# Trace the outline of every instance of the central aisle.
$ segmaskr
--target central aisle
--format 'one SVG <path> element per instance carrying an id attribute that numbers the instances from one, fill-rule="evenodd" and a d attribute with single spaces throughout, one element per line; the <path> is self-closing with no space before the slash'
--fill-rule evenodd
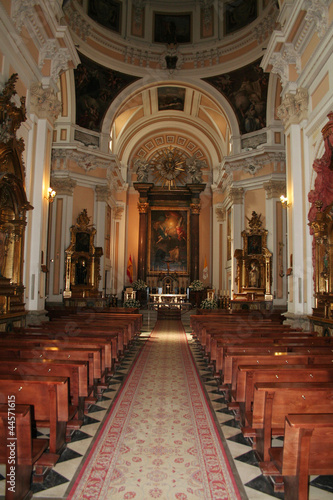
<path id="1" fill-rule="evenodd" d="M 158 321 L 149 338 L 134 364 L 79 475 L 68 498 L 73 499 L 133 499 L 137 500 L 160 499 L 166 500 L 215 499 L 224 500 L 241 498 L 236 485 L 192 358 L 181 321 Z"/>

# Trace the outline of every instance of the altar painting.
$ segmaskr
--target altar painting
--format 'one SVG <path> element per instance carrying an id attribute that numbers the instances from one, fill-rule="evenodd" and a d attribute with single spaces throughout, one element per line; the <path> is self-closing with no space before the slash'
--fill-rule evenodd
<path id="1" fill-rule="evenodd" d="M 185 273 L 189 272 L 189 210 L 175 210 L 162 208 L 164 209 L 151 209 L 149 216 L 149 249 L 148 254 L 149 258 L 148 267 L 150 272 L 159 272 L 163 271 Z"/>

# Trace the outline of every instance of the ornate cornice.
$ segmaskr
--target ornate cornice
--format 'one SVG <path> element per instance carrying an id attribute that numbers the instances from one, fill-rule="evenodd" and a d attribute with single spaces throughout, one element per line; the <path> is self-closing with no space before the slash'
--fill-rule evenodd
<path id="1" fill-rule="evenodd" d="M 97 202 L 107 202 L 109 197 L 111 193 L 111 191 L 109 187 L 104 185 L 97 185 L 95 188 Z"/>
<path id="2" fill-rule="evenodd" d="M 293 85 L 289 78 L 289 65 L 291 64 L 296 66 L 296 70 L 299 74 L 301 70 L 301 60 L 300 53 L 297 51 L 292 43 L 285 43 L 282 48 L 281 52 L 273 54 L 268 63 L 272 66 L 271 72 L 277 74 L 280 78 L 283 87 L 288 83 L 291 88 Z"/>
<path id="3" fill-rule="evenodd" d="M 41 83 L 31 85 L 31 99 L 30 103 L 31 111 L 36 114 L 40 118 L 48 118 L 54 121 L 61 112 L 61 103 L 58 99 L 53 89 L 49 88 L 43 88 Z"/>
<path id="4" fill-rule="evenodd" d="M 271 180 L 263 184 L 263 186 L 266 191 L 266 199 L 280 198 L 281 195 L 285 193 L 286 187 L 286 183 L 283 181 L 277 181 Z"/>
<path id="5" fill-rule="evenodd" d="M 39 54 L 39 68 L 42 69 L 46 59 L 51 61 L 51 68 L 50 75 L 52 79 L 56 82 L 60 74 L 68 69 L 68 64 L 71 60 L 71 56 L 70 52 L 68 48 L 63 48 L 59 47 L 57 39 L 49 39 L 42 47 Z"/>
<path id="6" fill-rule="evenodd" d="M 298 88 L 295 94 L 287 93 L 282 101 L 282 104 L 278 107 L 277 112 L 278 116 L 282 121 L 286 130 L 291 124 L 299 124 L 302 120 L 307 119 L 308 113 L 308 93 L 307 89 Z"/>
<path id="7" fill-rule="evenodd" d="M 328 8 L 331 0 L 305 0 L 305 4 L 304 6 L 307 10 L 306 14 L 305 19 L 308 23 L 314 23 L 316 28 L 317 33 L 319 38 L 323 38 L 328 28 L 329 13 Z"/>
<path id="8" fill-rule="evenodd" d="M 77 184 L 77 182 L 68 176 L 62 178 L 51 177 L 51 187 L 56 191 L 57 195 L 60 195 L 73 196 L 74 189 Z"/>

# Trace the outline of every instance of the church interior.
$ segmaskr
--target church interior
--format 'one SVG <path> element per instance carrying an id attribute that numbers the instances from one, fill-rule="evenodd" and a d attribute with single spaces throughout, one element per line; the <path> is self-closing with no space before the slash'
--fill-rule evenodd
<path id="1" fill-rule="evenodd" d="M 35 498 L 190 499 L 201 498 L 270 500 L 333 500 L 333 368 L 333 0 L 38 0 L 0 0 L 0 382 L 0 495 L 9 500 Z M 102 482 L 95 477 L 119 418 L 124 418 L 122 433 Z M 6 449 L 12 408 L 18 434 L 13 470 Z M 200 422 L 204 420 L 211 445 L 200 442 Z M 193 443 L 184 427 L 188 418 L 197 432 Z M 189 401 L 172 402 L 172 386 L 177 397 L 188 391 Z M 150 441 L 134 431 L 138 418 Z M 257 373 L 249 370 L 254 362 L 270 366 Z M 254 413 L 262 398 L 263 421 Z M 130 394 L 133 402 L 127 418 L 123 417 Z M 189 409 L 183 420 L 175 416 L 186 405 Z M 10 471 L 21 471 L 11 486 Z M 51 391 L 47 370 L 55 373 Z M 37 382 L 43 404 L 36 402 Z M 154 425 L 146 418 L 156 411 Z M 154 397 L 159 410 L 149 406 Z"/>

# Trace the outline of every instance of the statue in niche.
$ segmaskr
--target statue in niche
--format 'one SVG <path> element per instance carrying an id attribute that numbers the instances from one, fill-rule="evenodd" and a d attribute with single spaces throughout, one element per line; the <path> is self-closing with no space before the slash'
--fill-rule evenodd
<path id="1" fill-rule="evenodd" d="M 259 286 L 259 270 L 258 265 L 256 261 L 252 261 L 250 265 L 249 278 L 249 286 L 251 287 L 258 288 Z"/>
<path id="2" fill-rule="evenodd" d="M 77 263 L 76 264 L 76 275 L 75 284 L 80 285 L 87 285 L 87 270 L 86 263 L 84 259 L 79 259 Z"/>
<path id="3" fill-rule="evenodd" d="M 148 162 L 140 159 L 136 159 L 138 160 L 135 160 L 134 165 L 136 169 L 137 179 L 138 182 L 148 182 L 148 177 L 150 165 Z"/>
<path id="4" fill-rule="evenodd" d="M 205 162 L 196 158 L 196 156 L 194 156 L 186 160 L 187 170 L 187 171 L 191 178 L 191 183 L 194 184 L 198 184 L 202 183 L 202 174 L 201 169 L 205 166 Z"/>

